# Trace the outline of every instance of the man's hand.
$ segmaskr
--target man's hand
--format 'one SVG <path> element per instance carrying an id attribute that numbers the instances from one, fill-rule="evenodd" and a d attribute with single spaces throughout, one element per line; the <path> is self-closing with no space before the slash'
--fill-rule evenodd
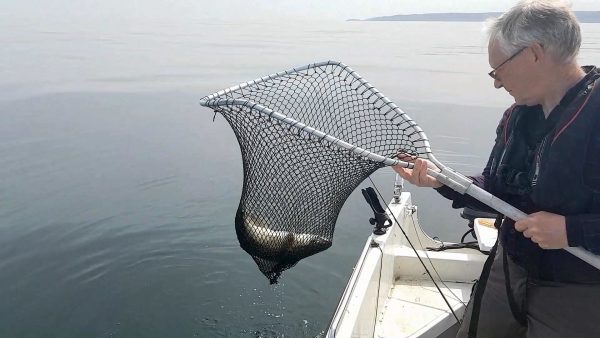
<path id="1" fill-rule="evenodd" d="M 427 174 L 428 162 L 429 161 L 421 159 L 416 159 L 414 163 L 414 169 L 410 169 L 404 168 L 400 166 L 394 166 L 393 169 L 403 178 L 415 186 L 424 187 L 440 188 L 443 184 L 438 181 L 433 177 Z M 399 159 L 403 160 L 402 158 Z"/>
<path id="2" fill-rule="evenodd" d="M 534 213 L 515 223 L 515 229 L 523 234 L 526 238 L 530 238 L 533 242 L 537 243 L 542 249 L 560 249 L 568 247 L 568 243 L 565 217 L 560 215 L 542 211 Z"/>

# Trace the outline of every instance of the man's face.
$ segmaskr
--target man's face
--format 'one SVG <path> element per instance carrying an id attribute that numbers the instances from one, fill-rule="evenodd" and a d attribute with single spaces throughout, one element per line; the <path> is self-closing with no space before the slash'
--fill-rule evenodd
<path id="1" fill-rule="evenodd" d="M 497 88 L 504 88 L 514 99 L 516 104 L 521 105 L 536 105 L 540 103 L 541 80 L 537 74 L 534 61 L 535 57 L 532 52 L 531 48 L 528 47 L 512 55 L 507 55 L 502 52 L 496 41 L 491 41 L 488 47 L 489 64 L 495 70 L 494 79 L 494 86 Z"/>

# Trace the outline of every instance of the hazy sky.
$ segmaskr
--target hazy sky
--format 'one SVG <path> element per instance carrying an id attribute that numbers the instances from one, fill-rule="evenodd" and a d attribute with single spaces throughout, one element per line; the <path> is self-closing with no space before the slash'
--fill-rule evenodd
<path id="1" fill-rule="evenodd" d="M 5 17 L 81 18 L 161 18 L 174 19 L 178 18 L 219 19 L 233 18 L 238 19 L 263 19 L 277 17 L 313 19 L 333 19 L 364 18 L 387 15 L 435 12 L 465 12 L 504 11 L 517 1 L 513 0 L 343 0 L 125 0 L 0 0 L 0 15 Z M 600 0 L 572 0 L 573 10 L 600 10 Z"/>

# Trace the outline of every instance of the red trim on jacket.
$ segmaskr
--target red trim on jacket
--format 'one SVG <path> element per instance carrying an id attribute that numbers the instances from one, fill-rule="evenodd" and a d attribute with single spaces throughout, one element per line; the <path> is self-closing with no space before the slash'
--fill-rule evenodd
<path id="1" fill-rule="evenodd" d="M 552 142 L 553 143 L 568 126 L 574 121 L 583 109 L 587 104 L 589 99 L 590 99 L 591 95 L 588 94 L 586 99 L 573 116 L 556 134 L 553 139 Z"/>

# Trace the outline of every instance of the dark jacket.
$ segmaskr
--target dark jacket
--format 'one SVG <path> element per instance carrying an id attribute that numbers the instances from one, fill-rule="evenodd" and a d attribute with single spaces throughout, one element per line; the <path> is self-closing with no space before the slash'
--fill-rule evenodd
<path id="1" fill-rule="evenodd" d="M 497 129 L 496 141 L 483 174 L 473 178 L 475 184 L 526 212 L 547 211 L 565 216 L 569 246 L 581 246 L 594 253 L 600 253 L 600 76 L 595 67 L 585 67 L 587 76 L 570 89 L 546 120 L 540 107 L 514 106 L 506 111 Z M 600 271 L 594 268 L 563 250 L 544 250 L 514 229 L 514 220 L 505 219 L 500 229 L 500 241 L 513 260 L 527 269 L 533 278 L 565 282 L 600 283 Z M 467 206 L 484 209 L 483 205 L 468 196 L 461 195 L 445 187 L 437 190 L 443 195 L 453 200 L 453 207 L 457 208 Z"/>

